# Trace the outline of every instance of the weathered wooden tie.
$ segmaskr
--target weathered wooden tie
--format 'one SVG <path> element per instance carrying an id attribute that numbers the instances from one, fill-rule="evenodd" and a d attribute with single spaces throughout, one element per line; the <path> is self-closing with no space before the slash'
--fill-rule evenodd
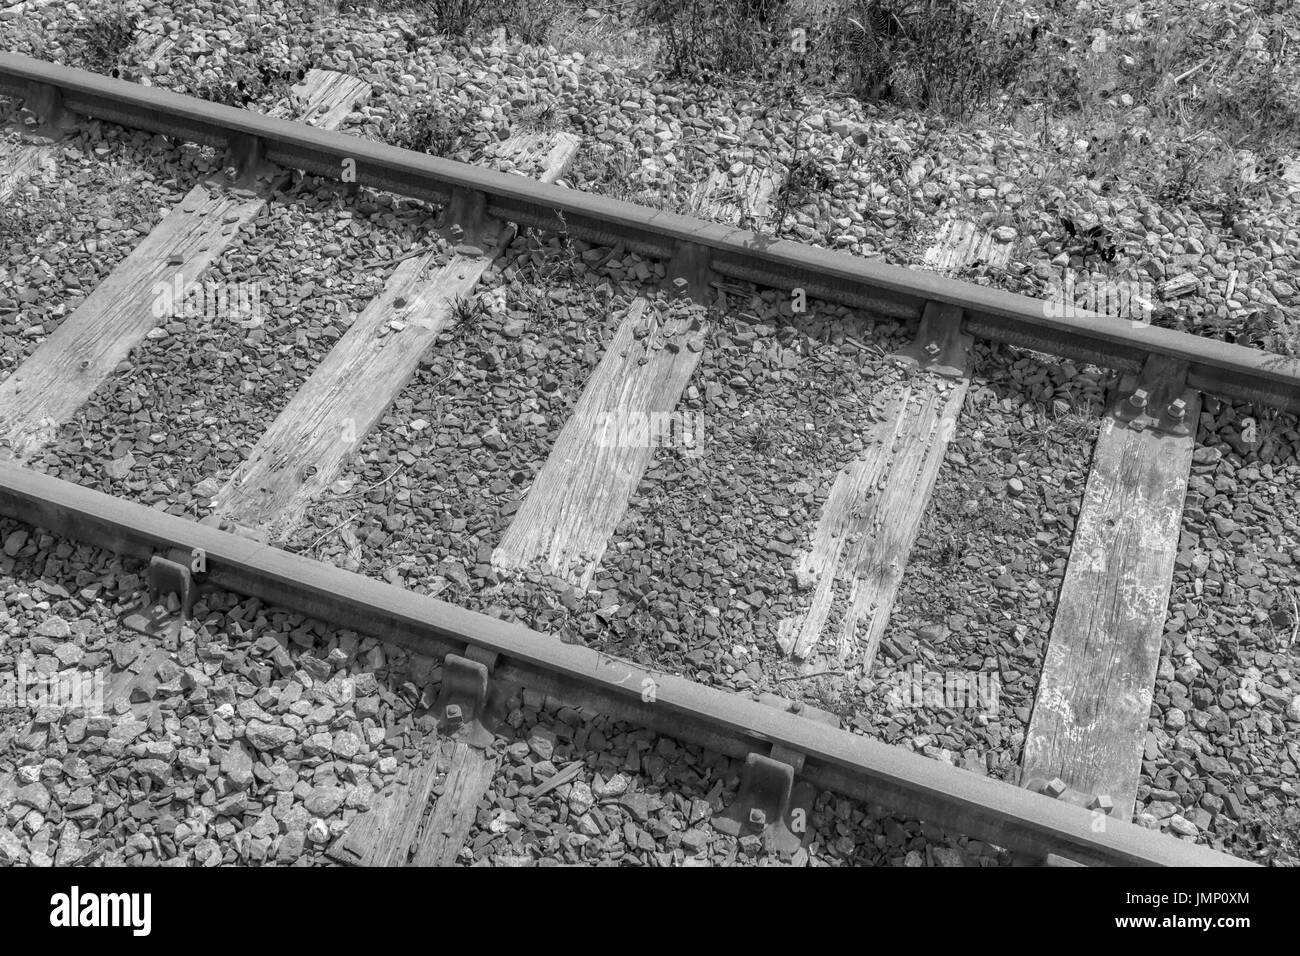
<path id="1" fill-rule="evenodd" d="M 238 232 L 261 212 L 286 173 L 238 192 L 203 183 L 193 188 L 181 202 L 87 297 L 30 356 L 0 384 L 0 446 L 7 445 L 16 461 L 27 462 L 55 437 L 58 427 L 69 419 L 114 372 L 146 334 L 164 320 L 167 309 L 158 307 L 174 290 L 192 287 L 232 243 Z M 357 79 L 313 69 L 300 92 L 302 117 L 320 127 L 335 128 L 367 92 L 370 86 Z"/>
<path id="2" fill-rule="evenodd" d="M 867 451 L 839 472 L 821 514 L 811 548 L 796 562 L 796 575 L 812 587 L 811 606 L 803 613 L 780 621 L 777 639 L 783 651 L 800 659 L 808 658 L 820 643 L 833 607 L 843 601 L 844 610 L 835 639 L 833 657 L 869 668 L 885 630 L 920 523 L 969 386 L 971 338 L 961 330 L 961 310 L 933 304 L 926 309 L 914 344 L 899 357 L 922 370 L 894 386 L 885 417 L 870 430 Z"/>
<path id="3" fill-rule="evenodd" d="M 478 804 L 495 774 L 498 758 L 459 741 L 440 741 L 431 755 L 404 771 L 405 777 L 380 794 L 375 805 L 366 813 L 359 815 L 330 853 L 337 861 L 357 866 L 449 866 L 454 864 L 475 821 Z"/>
<path id="4" fill-rule="evenodd" d="M 416 371 L 421 358 L 453 320 L 456 301 L 470 294 L 509 239 L 509 229 L 498 237 L 496 247 L 481 255 L 456 255 L 430 277 L 425 275 L 435 256 L 434 251 L 406 260 L 396 268 L 380 294 L 370 303 L 264 433 L 250 455 L 215 496 L 213 513 L 218 519 L 279 540 L 300 523 L 310 502 L 324 493 Z M 576 154 L 580 140 L 568 133 L 551 136 L 523 135 L 504 143 L 499 154 L 522 163 L 545 162 L 541 180 L 551 183 L 562 174 Z"/>
<path id="5" fill-rule="evenodd" d="M 1133 812 L 1193 451 L 1200 404 L 1199 395 L 1185 388 L 1186 370 L 1171 360 L 1149 358 L 1141 379 L 1124 382 L 1097 440 L 1028 731 L 1022 765 L 1022 783 L 1035 789 L 1055 779 L 1071 790 L 1112 800 L 1115 814 L 1127 820 Z"/>
<path id="6" fill-rule="evenodd" d="M 585 590 L 593 580 L 609 540 L 627 510 L 629 501 L 661 442 L 677 441 L 688 451 L 698 451 L 703 438 L 699 422 L 671 416 L 696 369 L 708 335 L 709 322 L 698 298 L 708 296 L 698 270 L 690 283 L 695 309 L 684 298 L 663 311 L 642 297 L 633 300 L 546 461 L 492 557 L 493 566 L 509 571 L 539 568 Z M 703 214 L 717 218 L 767 212 L 776 180 L 764 175 L 743 184 L 743 196 L 719 173 L 708 180 L 715 193 L 703 197 Z M 668 268 L 696 269 L 696 250 L 686 249 Z"/>

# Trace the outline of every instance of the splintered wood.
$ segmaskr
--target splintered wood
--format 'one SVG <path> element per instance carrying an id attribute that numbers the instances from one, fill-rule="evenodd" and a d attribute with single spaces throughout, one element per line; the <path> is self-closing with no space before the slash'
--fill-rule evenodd
<path id="1" fill-rule="evenodd" d="M 7 445 L 16 461 L 25 462 L 41 450 L 154 327 L 164 320 L 166 309 L 158 307 L 167 290 L 190 287 L 230 246 L 238 232 L 264 209 L 276 184 L 270 182 L 242 195 L 201 183 L 173 210 L 0 386 L 0 446 Z M 324 128 L 334 128 L 370 88 L 360 80 L 313 69 L 299 95 L 302 116 Z"/>
<path id="2" fill-rule="evenodd" d="M 633 302 L 563 429 L 536 481 L 492 556 L 493 565 L 505 569 L 524 569 L 542 561 L 549 572 L 585 589 L 592 581 L 610 536 L 626 511 L 629 499 L 655 452 L 649 425 L 674 410 L 698 363 L 706 331 L 701 309 L 680 307 L 676 315 L 660 316 L 641 298 Z"/>
<path id="3" fill-rule="evenodd" d="M 811 549 L 800 556 L 795 569 L 796 578 L 813 592 L 806 612 L 780 621 L 777 641 L 785 653 L 804 660 L 817 648 L 836 610 L 842 615 L 835 627 L 833 655 L 842 663 L 853 657 L 854 663 L 869 669 L 888 621 L 919 526 L 968 389 L 970 337 L 960 331 L 960 310 L 928 306 L 916 344 L 933 348 L 950 379 L 923 371 L 898 385 L 886 416 L 868 434 L 868 451 L 839 471 L 821 514 Z"/>
<path id="4" fill-rule="evenodd" d="M 366 308 L 263 435 L 246 461 L 229 479 L 214 499 L 214 515 L 278 540 L 300 523 L 309 504 L 332 484 L 386 410 L 416 372 L 421 357 L 452 322 L 457 299 L 469 296 L 493 261 L 490 256 L 469 257 L 456 255 L 430 277 L 424 277 L 436 254 L 430 253 L 400 263 L 381 292 Z M 559 178 L 575 155 L 580 141 L 567 133 L 548 137 L 518 136 L 497 149 L 504 156 L 513 143 L 513 154 L 526 164 L 540 160 L 549 163 L 540 178 L 547 183 Z"/>
<path id="5" fill-rule="evenodd" d="M 706 183 L 700 209 L 701 216 L 731 223 L 742 224 L 753 221 L 765 224 L 771 212 L 772 198 L 778 186 L 779 178 L 773 169 L 760 169 L 746 164 L 744 178 L 738 186 L 732 184 L 728 172 L 716 170 L 711 173 Z"/>
<path id="6" fill-rule="evenodd" d="M 925 267 L 945 272 L 954 272 L 980 261 L 991 266 L 1004 266 L 1009 260 L 1012 249 L 1011 243 L 997 241 L 991 234 L 979 228 L 975 223 L 965 220 L 946 220 L 940 230 L 933 245 L 926 251 L 923 260 Z"/>
<path id="7" fill-rule="evenodd" d="M 1194 436 L 1161 435 L 1149 429 L 1137 431 L 1107 415 L 1097 441 L 1026 740 L 1021 780 L 1030 787 L 1057 779 L 1082 794 L 1111 796 L 1115 816 L 1128 821 L 1133 812 L 1194 445 Z M 1196 423 L 1199 413 L 1199 395 L 1185 391 L 1186 421 Z"/>
<path id="8" fill-rule="evenodd" d="M 274 107 L 271 111 L 272 116 L 284 118 L 301 117 L 300 121 L 320 129 L 336 130 L 352 112 L 358 102 L 369 97 L 371 85 L 355 77 L 342 73 L 312 69 L 302 85 L 295 87 L 290 91 L 288 103 Z"/>
<path id="9" fill-rule="evenodd" d="M 535 178 L 544 183 L 554 183 L 564 175 L 573 161 L 581 144 L 581 138 L 573 134 L 563 133 L 522 132 L 513 134 L 497 145 L 487 147 L 486 152 L 493 166 L 504 171 Z"/>
<path id="10" fill-rule="evenodd" d="M 460 742 L 442 741 L 436 753 L 408 770 L 408 778 L 381 794 L 370 811 L 355 818 L 333 854 L 343 862 L 364 866 L 448 866 L 454 863 L 476 819 L 476 809 L 496 771 L 498 758 Z"/>
<path id="11" fill-rule="evenodd" d="M 45 164 L 54 162 L 55 148 L 51 146 L 31 144 L 24 144 L 19 146 L 10 153 L 0 158 L 0 203 L 6 202 L 13 193 Z"/>
<path id="12" fill-rule="evenodd" d="M 264 433 L 244 463 L 230 477 L 214 498 L 212 514 L 278 538 L 298 524 L 310 502 L 336 480 L 343 466 L 414 373 L 425 350 L 450 323 L 455 299 L 472 291 L 490 261 L 456 258 L 428 279 L 423 277 L 435 254 L 429 253 L 400 263 L 379 296 L 372 300 Z"/>
<path id="13" fill-rule="evenodd" d="M 327 488 L 416 370 L 420 358 L 452 320 L 456 299 L 470 294 L 492 261 L 492 256 L 456 256 L 431 277 L 423 277 L 433 259 L 432 253 L 400 263 L 385 286 L 268 429 L 243 467 L 233 475 L 217 496 L 214 513 L 239 525 L 274 536 L 286 534 L 299 522 L 312 499 Z M 437 866 L 453 864 L 473 824 L 476 805 L 491 782 L 497 759 L 459 742 L 443 742 L 440 752 L 406 768 L 407 780 L 383 794 L 371 811 L 355 819 L 338 850 L 345 862 L 374 866 L 406 865 Z M 496 151 L 497 161 L 522 173 L 541 166 L 540 180 L 554 183 L 574 160 L 580 140 L 568 134 L 520 134 L 501 144 Z M 431 810 L 426 811 L 436 786 L 442 787 Z M 508 230 L 496 251 L 509 242 Z"/>

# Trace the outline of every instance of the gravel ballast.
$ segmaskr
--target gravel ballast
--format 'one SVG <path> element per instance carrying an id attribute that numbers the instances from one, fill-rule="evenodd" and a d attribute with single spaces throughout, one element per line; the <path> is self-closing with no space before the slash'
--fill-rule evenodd
<path id="1" fill-rule="evenodd" d="M 655 263 L 601 249 L 525 234 L 490 272 L 474 315 L 444 335 L 350 466 L 287 546 L 341 566 L 744 694 L 779 693 L 831 712 L 855 731 L 1014 782 L 1101 407 L 1101 374 L 1035 354 L 978 345 L 975 375 L 887 633 L 870 672 L 791 662 L 775 651 L 775 622 L 805 605 L 791 566 L 810 538 L 836 470 L 854 455 L 877 396 L 899 376 L 883 356 L 909 339 L 912 327 L 826 308 L 793 317 L 775 294 L 733 296 L 678 410 L 704 415 L 706 455 L 656 454 L 588 594 L 545 575 L 498 576 L 489 559 L 631 299 L 656 275 Z M 720 170 L 738 187 L 758 168 L 783 176 L 797 147 L 822 171 L 821 180 L 787 210 L 782 236 L 907 265 L 925 263 L 946 224 L 972 223 L 993 255 L 958 268 L 961 279 L 1049 297 L 1066 275 L 1139 289 L 1156 324 L 1279 351 L 1297 346 L 1300 179 L 1276 181 L 1230 224 L 1202 206 L 1160 198 L 1151 183 L 1094 178 L 1097 147 L 1075 123 L 960 121 L 808 95 L 784 108 L 742 91 L 647 75 L 599 56 L 506 42 L 461 43 L 421 33 L 411 17 L 351 12 L 325 18 L 274 2 L 252 33 L 244 12 L 229 4 L 131 4 L 141 19 L 125 75 L 192 94 L 264 62 L 340 70 L 372 82 L 375 94 L 341 128 L 382 141 L 417 102 L 466 116 L 454 157 L 479 162 L 511 131 L 534 126 L 580 132 L 590 153 L 565 182 L 698 214 L 700 185 Z M 1238 853 L 1288 863 L 1298 851 L 1295 537 L 1295 421 L 1216 403 L 1202 417 L 1138 797 L 1139 822 Z M 432 211 L 417 203 L 298 178 L 204 278 L 259 288 L 265 320 L 179 316 L 161 325 L 31 466 L 177 514 L 203 518 L 215 493 L 406 252 L 428 240 Z M 231 713 L 165 716 L 121 744 L 85 752 L 117 799 L 79 805 L 92 774 L 50 766 L 78 751 L 59 724 L 10 725 L 11 744 L 75 829 L 25 814 L 8 823 L 0 855 L 15 844 L 34 862 L 81 859 L 88 828 L 108 818 L 136 843 L 103 850 L 103 861 L 317 862 L 332 835 L 388 777 L 377 768 L 421 749 L 415 734 L 368 750 L 366 717 L 340 703 L 348 690 L 311 692 L 357 666 L 382 683 L 410 669 L 387 649 L 298 624 L 283 630 L 345 654 L 326 672 L 268 664 L 274 682 L 335 708 L 303 769 L 283 734 L 301 714 L 247 672 L 275 649 L 205 658 L 196 639 L 188 667 L 229 677 Z M 9 375 L 219 158 L 209 151 L 93 122 L 75 134 L 0 212 L 0 378 Z M 623 742 L 587 756 L 581 780 L 596 789 L 618 772 L 659 807 L 629 835 L 625 809 L 575 815 L 576 841 L 561 835 L 572 791 L 553 794 L 545 840 L 518 810 L 511 784 L 545 775 L 510 756 L 472 835 L 468 862 L 613 861 L 646 865 L 750 859 L 721 839 L 686 848 L 695 805 L 735 772 L 723 763 L 706 778 L 701 754 L 638 740 L 674 769 L 667 776 L 616 768 L 637 731 L 521 705 L 517 733 L 558 726 Z M 25 580 L 8 608 L 11 641 L 41 641 L 39 657 L 113 655 L 121 637 L 79 592 L 63 597 Z M 815 863 L 937 859 L 912 829 L 823 795 Z M 893 704 L 890 690 L 911 669 L 997 676 L 997 711 Z M 158 733 L 176 748 L 207 752 L 217 775 L 186 767 L 180 803 L 202 809 L 167 832 L 143 809 L 163 783 Z M 64 58 L 59 38 L 78 11 L 43 4 L 0 20 L 0 47 Z M 1105 228 L 1117 256 L 1106 264 L 1067 235 L 1062 221 Z M 249 613 L 214 617 L 212 642 L 242 647 Z M 300 827 L 301 784 L 344 804 Z M 5 534 L 9 559 L 48 561 L 48 542 Z M 100 555 L 92 572 L 112 594 L 132 580 Z M 411 709 L 399 683 L 378 694 L 383 715 Z M 13 130 L 0 130 L 0 164 L 20 143 Z M 1115 101 L 1116 123 L 1140 124 L 1142 113 Z M 239 825 L 253 813 L 273 819 L 258 832 Z M 247 809 L 233 797 L 271 787 Z M 252 700 L 275 721 L 237 711 Z M 284 91 L 269 90 L 253 106 L 267 109 Z M 997 856 L 962 848 L 968 862 Z"/>
<path id="2" fill-rule="evenodd" d="M 205 593 L 174 645 L 163 647 L 121 627 L 116 617 L 141 597 L 141 565 L 2 519 L 0 677 L 11 690 L 22 675 L 22 700 L 4 708 L 0 725 L 0 862 L 12 865 L 312 865 L 328 863 L 327 850 L 426 750 L 441 667 L 430 659 L 224 592 Z M 483 801 L 461 861 L 506 864 L 608 861 L 637 865 L 693 865 L 772 861 L 751 838 L 734 839 L 714 832 L 708 821 L 735 794 L 737 764 L 526 690 L 507 701 L 506 720 L 494 745 L 503 767 Z M 1007 862 L 1005 854 L 978 842 L 949 838 L 928 826 L 821 793 L 811 814 L 809 845 L 797 864 L 872 863 L 895 865 L 991 865 Z M 103 696 L 36 698 L 47 674 L 102 677 Z M 533 802 L 520 794 L 520 784 L 539 784 L 574 758 L 584 763 L 576 777 Z"/>

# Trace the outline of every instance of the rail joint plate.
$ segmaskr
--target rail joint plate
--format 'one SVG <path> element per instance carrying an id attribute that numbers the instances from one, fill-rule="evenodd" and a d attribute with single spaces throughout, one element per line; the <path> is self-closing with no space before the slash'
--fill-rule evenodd
<path id="1" fill-rule="evenodd" d="M 963 310 L 956 306 L 931 301 L 926 304 L 914 341 L 890 356 L 897 363 L 949 378 L 963 378 L 968 364 L 968 358 L 973 338 L 962 330 Z"/>
<path id="2" fill-rule="evenodd" d="M 265 155 L 265 143 L 258 137 L 241 134 L 233 134 L 228 141 L 223 165 L 226 182 L 235 189 L 248 191 L 273 181 L 284 172 L 282 168 L 268 160 Z"/>
<path id="3" fill-rule="evenodd" d="M 67 138 L 77 128 L 77 117 L 64 106 L 62 91 L 57 87 L 49 84 L 33 83 L 28 86 L 28 92 L 23 105 L 41 121 L 36 131 L 36 136 L 48 138 L 57 141 Z"/>
<path id="4" fill-rule="evenodd" d="M 1159 435 L 1188 436 L 1197 423 L 1187 421 L 1187 410 L 1193 404 L 1194 392 L 1186 386 L 1188 370 L 1187 364 L 1153 353 L 1147 359 L 1140 375 L 1126 374 L 1122 377 L 1111 412 L 1115 420 L 1135 430 L 1149 430 Z"/>
<path id="5" fill-rule="evenodd" d="M 706 308 L 712 305 L 711 283 L 715 277 L 711 267 L 711 249 L 698 243 L 683 242 L 679 244 L 666 266 L 664 287 L 673 297 L 690 299 Z"/>
<path id="6" fill-rule="evenodd" d="M 127 629 L 162 640 L 166 646 L 175 646 L 184 623 L 190 619 L 195 598 L 200 588 L 192 574 L 188 554 L 179 553 L 176 560 L 156 554 L 151 558 L 148 576 L 149 595 L 146 601 L 122 616 L 119 622 Z M 165 594 L 177 594 L 180 606 L 178 613 L 171 611 L 161 598 Z"/>
<path id="7" fill-rule="evenodd" d="M 456 252 L 463 256 L 475 257 L 487 255 L 493 257 L 501 251 L 504 241 L 508 242 L 510 233 L 503 222 L 490 215 L 487 210 L 488 198 L 484 192 L 456 187 L 452 191 L 451 201 L 444 211 L 439 231 L 452 243 Z"/>
<path id="8" fill-rule="evenodd" d="M 439 695 L 434 706 L 440 735 L 461 741 L 477 749 L 486 749 L 494 741 L 494 734 L 487 725 L 492 697 L 491 670 L 485 661 L 472 659 L 467 655 L 475 653 L 472 648 L 465 656 L 449 654 L 444 658 L 442 680 Z"/>
<path id="9" fill-rule="evenodd" d="M 796 767 L 787 761 L 791 754 L 783 749 L 774 748 L 773 757 L 750 752 L 742 773 L 741 785 L 735 800 L 724 812 L 714 817 L 713 824 L 718 831 L 737 837 L 761 836 L 765 847 L 787 858 L 797 852 L 809 837 L 809 818 L 816 789 L 806 782 L 795 783 Z"/>

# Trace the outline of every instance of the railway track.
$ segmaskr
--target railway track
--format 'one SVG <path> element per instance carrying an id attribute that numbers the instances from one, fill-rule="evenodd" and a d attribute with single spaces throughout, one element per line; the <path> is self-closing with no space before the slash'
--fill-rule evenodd
<path id="1" fill-rule="evenodd" d="M 332 131 L 365 93 L 365 83 L 315 70 L 297 102 L 303 121 L 268 117 L 10 55 L 0 55 L 0 93 L 23 98 L 51 133 L 89 117 L 226 149 L 227 183 L 200 183 L 0 384 L 0 431 L 14 459 L 0 465 L 0 514 L 149 563 L 152 588 L 184 596 L 204 584 L 252 597 L 443 660 L 439 695 L 426 701 L 449 741 L 441 763 L 427 759 L 335 840 L 330 851 L 342 862 L 401 863 L 413 841 L 420 863 L 454 860 L 493 773 L 491 704 L 526 689 L 743 761 L 740 795 L 714 824 L 788 850 L 799 845 L 806 784 L 889 806 L 1032 859 L 1087 863 L 1229 865 L 1243 861 L 1132 823 L 1203 397 L 1300 409 L 1300 362 L 1091 313 L 1057 319 L 1041 302 L 554 186 L 579 148 L 573 137 L 538 132 L 509 139 L 496 154 L 525 176 L 424 156 Z M 846 665 L 870 674 L 974 376 L 976 341 L 999 341 L 1110 369 L 1122 376 L 1097 414 L 1097 434 L 1038 686 L 1014 785 L 871 740 L 806 704 L 745 698 L 304 557 L 319 536 L 322 503 L 359 484 L 350 464 L 358 453 L 382 465 L 387 411 L 412 389 L 427 396 L 434 374 L 458 374 L 421 360 L 477 321 L 464 298 L 503 279 L 517 226 L 583 241 L 590 263 L 619 261 L 640 294 L 608 297 L 607 320 L 537 392 L 569 395 L 546 413 L 568 412 L 557 434 L 542 433 L 541 459 L 502 483 L 511 499 L 471 558 L 497 581 L 538 571 L 574 601 L 605 586 L 642 481 L 658 467 L 646 422 L 687 423 L 698 370 L 713 374 L 719 337 L 755 340 L 736 328 L 732 301 L 764 304 L 797 324 L 799 312 L 760 290 L 826 303 L 868 312 L 888 317 L 877 333 L 890 347 L 862 350 L 856 372 L 876 375 L 880 393 L 863 413 L 868 436 L 852 459 L 834 462 L 806 549 L 785 548 L 801 600 L 783 608 L 769 647 L 802 669 Z M 144 504 L 45 475 L 59 430 L 72 424 L 135 349 L 158 348 L 157 291 L 204 276 L 267 206 L 290 169 L 445 205 L 440 241 L 406 251 L 380 291 L 314 361 L 274 369 L 294 393 L 217 481 Z M 137 625 L 174 641 L 180 622 L 159 614 Z M 487 392 L 502 388 L 497 355 L 475 382 Z M 421 456 L 408 450 L 389 477 L 362 489 L 371 495 Z M 448 774 L 430 820 L 423 820 L 438 768 Z M 610 441 L 611 412 L 617 429 L 639 426 L 642 438 Z M 740 600 L 715 615 L 725 623 L 750 612 Z M 431 443 L 422 451 L 444 465 L 456 454 Z M 489 429 L 465 447 L 506 443 Z M 522 431 L 546 417 L 522 407 Z"/>

